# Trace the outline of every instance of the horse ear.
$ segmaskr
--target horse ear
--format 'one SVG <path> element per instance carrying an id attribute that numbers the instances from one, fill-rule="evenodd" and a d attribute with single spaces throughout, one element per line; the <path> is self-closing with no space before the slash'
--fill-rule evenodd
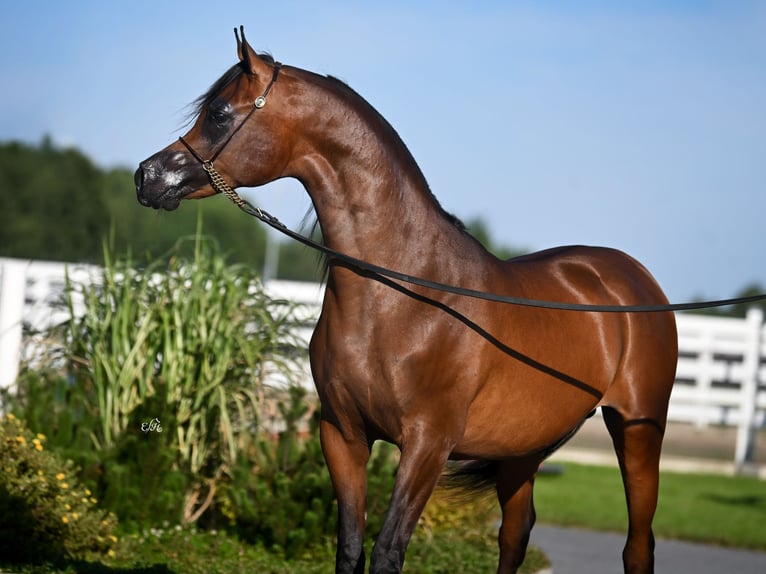
<path id="1" fill-rule="evenodd" d="M 239 33 L 235 27 L 234 31 L 237 42 L 237 50 L 239 59 L 244 65 L 246 70 L 249 74 L 256 75 L 260 73 L 268 73 L 266 64 L 261 60 L 253 49 L 246 40 L 244 30 L 244 26 L 240 26 Z"/>

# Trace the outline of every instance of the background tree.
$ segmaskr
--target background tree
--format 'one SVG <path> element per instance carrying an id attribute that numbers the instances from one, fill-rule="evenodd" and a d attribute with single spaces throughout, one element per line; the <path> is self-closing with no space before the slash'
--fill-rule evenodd
<path id="1" fill-rule="evenodd" d="M 260 273 L 264 262 L 265 229 L 234 208 L 223 198 L 212 198 L 203 202 L 184 202 L 175 213 L 153 212 L 137 204 L 132 170 L 124 168 L 102 170 L 76 149 L 56 148 L 47 137 L 38 147 L 15 142 L 0 144 L 0 256 L 61 261 L 102 263 L 102 241 L 110 233 L 117 252 L 123 252 L 129 249 L 135 254 L 157 256 L 171 250 L 180 238 L 193 236 L 196 232 L 199 213 L 203 215 L 203 232 L 215 237 L 221 249 L 232 261 L 246 263 Z"/>
<path id="2" fill-rule="evenodd" d="M 728 317 L 745 317 L 749 308 L 754 307 L 760 307 L 766 315 L 766 301 L 759 301 L 754 303 L 734 305 L 723 307 L 696 310 L 691 313 L 699 314 L 714 315 Z M 757 295 L 766 292 L 763 286 L 756 282 L 747 285 L 736 293 L 733 297 L 737 298 Z M 696 296 L 695 301 L 704 301 L 711 298 L 702 296 Z"/>
<path id="3" fill-rule="evenodd" d="M 101 241 L 108 228 L 109 220 L 103 196 L 103 173 L 84 155 L 73 149 L 62 150 L 53 147 L 47 137 L 37 149 L 18 143 L 5 144 L 0 151 L 0 255 L 7 256 L 76 261 L 96 261 L 101 248 Z"/>
<path id="4" fill-rule="evenodd" d="M 500 259 L 509 259 L 524 254 L 525 250 L 496 243 L 492 238 L 488 225 L 484 219 L 479 217 L 469 220 L 466 224 L 466 229 L 478 240 L 484 245 L 484 247 Z"/>

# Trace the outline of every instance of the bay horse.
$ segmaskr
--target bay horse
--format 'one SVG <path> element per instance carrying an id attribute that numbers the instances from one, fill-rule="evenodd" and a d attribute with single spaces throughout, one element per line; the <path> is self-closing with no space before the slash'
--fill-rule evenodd
<path id="1" fill-rule="evenodd" d="M 539 464 L 600 406 L 619 461 L 629 513 L 627 540 L 623 550 L 624 571 L 631 574 L 654 571 L 652 522 L 658 499 L 658 465 L 677 358 L 676 320 L 671 312 L 633 313 L 578 312 L 522 307 L 447 293 L 386 278 L 330 256 L 323 307 L 310 344 L 310 363 L 321 405 L 320 441 L 338 501 L 339 520 L 336 573 L 362 573 L 365 569 L 364 535 L 367 463 L 374 440 L 386 440 L 400 447 L 401 456 L 388 511 L 370 557 L 370 573 L 401 572 L 410 536 L 448 460 L 472 461 L 465 471 L 492 476 L 501 510 L 498 572 L 515 572 L 522 562 L 534 521 L 533 484 Z M 235 28 L 239 60 L 196 103 L 197 119 L 186 135 L 142 162 L 135 175 L 138 201 L 145 206 L 174 210 L 182 199 L 207 197 L 219 190 L 210 183 L 216 176 L 232 187 L 257 187 L 286 176 L 299 179 L 311 198 L 326 246 L 350 256 L 421 278 L 490 293 L 566 302 L 619 305 L 662 304 L 668 301 L 647 269 L 617 249 L 579 246 L 560 247 L 504 261 L 495 258 L 440 206 L 410 152 L 390 124 L 363 98 L 339 80 L 275 62 L 270 56 L 258 54 Z"/>

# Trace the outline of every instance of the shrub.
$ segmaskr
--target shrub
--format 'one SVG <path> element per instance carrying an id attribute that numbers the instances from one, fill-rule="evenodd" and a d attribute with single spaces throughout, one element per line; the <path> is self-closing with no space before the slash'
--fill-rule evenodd
<path id="1" fill-rule="evenodd" d="M 299 437 L 299 423 L 305 416 L 309 408 L 304 389 L 294 386 L 288 389 L 286 399 L 279 402 L 279 408 L 286 428 L 276 439 L 262 434 L 245 450 L 236 467 L 231 481 L 219 499 L 221 514 L 227 518 L 231 529 L 248 542 L 263 544 L 266 548 L 279 547 L 286 558 L 294 558 L 316 543 L 323 543 L 334 534 L 336 521 L 335 497 L 320 447 L 315 416 L 311 418 L 309 433 L 305 440 Z"/>
<path id="2" fill-rule="evenodd" d="M 305 420 L 313 405 L 307 399 L 305 390 L 299 387 L 289 388 L 278 405 L 285 428 L 276 438 L 261 435 L 244 451 L 231 480 L 218 499 L 218 511 L 227 521 L 231 530 L 248 542 L 261 544 L 268 548 L 278 548 L 285 558 L 294 559 L 317 547 L 331 544 L 336 534 L 337 522 L 337 502 L 321 448 L 318 431 L 318 411 L 308 418 L 308 431 L 303 437 L 299 430 L 299 422 Z M 370 541 L 376 537 L 382 527 L 395 476 L 398 459 L 395 447 L 378 442 L 374 447 L 368 467 L 368 522 L 366 534 Z"/>
<path id="3" fill-rule="evenodd" d="M 439 487 L 434 492 L 419 520 L 418 529 L 427 537 L 432 537 L 434 533 L 439 532 L 457 530 L 467 537 L 484 536 L 489 526 L 493 527 L 498 522 L 499 514 L 499 507 L 495 498 L 485 493 L 476 493 L 449 490 Z"/>
<path id="4" fill-rule="evenodd" d="M 99 511 L 91 491 L 79 484 L 72 461 L 63 462 L 54 454 L 45 449 L 46 436 L 39 434 L 35 435 L 18 419 L 10 414 L 0 421 L 0 467 L 3 479 L 0 485 L 0 555 L 9 563 L 20 563 L 82 557 L 90 553 L 108 553 L 117 541 L 113 533 L 117 523 L 114 515 Z"/>
<path id="5" fill-rule="evenodd" d="M 123 529 L 135 531 L 146 525 L 167 522 L 175 524 L 183 521 L 184 503 L 191 479 L 177 464 L 178 457 L 172 429 L 176 428 L 174 406 L 166 401 L 164 386 L 159 382 L 156 394 L 145 401 L 132 412 L 127 430 L 121 434 L 110 449 L 102 452 L 98 466 L 86 469 L 86 476 L 98 486 L 104 504 L 118 515 Z M 161 421 L 162 432 L 148 431 L 148 424 L 155 419 Z M 147 431 L 141 431 L 142 425 Z"/>

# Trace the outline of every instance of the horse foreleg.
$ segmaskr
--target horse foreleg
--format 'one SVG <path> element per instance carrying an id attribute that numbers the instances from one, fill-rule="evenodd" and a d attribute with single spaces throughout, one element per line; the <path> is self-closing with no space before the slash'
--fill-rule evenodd
<path id="1" fill-rule="evenodd" d="M 660 454 L 664 430 L 664 422 L 651 419 L 626 420 L 613 408 L 602 408 L 604 419 L 613 441 L 622 474 L 629 516 L 628 537 L 622 554 L 625 574 L 650 574 L 654 572 L 654 538 L 652 530 L 652 523 L 658 500 Z"/>
<path id="2" fill-rule="evenodd" d="M 366 494 L 366 466 L 370 453 L 369 446 L 362 441 L 348 441 L 333 424 L 323 420 L 320 424 L 320 435 L 322 448 L 338 500 L 338 541 L 336 557 L 336 574 L 363 574 L 365 569 L 364 538 Z"/>
<path id="3" fill-rule="evenodd" d="M 417 441 L 405 442 L 402 446 L 402 452 L 393 492 L 384 524 L 373 549 L 370 566 L 370 574 L 393 574 L 401 572 L 404 560 L 405 551 L 418 520 L 440 476 L 452 447 L 432 437 L 420 436 Z"/>
<path id="4" fill-rule="evenodd" d="M 504 461 L 500 464 L 497 478 L 497 490 L 498 498 L 502 511 L 502 522 L 498 537 L 500 556 L 498 568 L 498 574 L 514 574 L 522 564 L 525 556 L 531 530 L 534 524 L 536 516 L 533 501 L 533 482 L 540 460 L 537 456 L 533 459 L 513 460 Z"/>

